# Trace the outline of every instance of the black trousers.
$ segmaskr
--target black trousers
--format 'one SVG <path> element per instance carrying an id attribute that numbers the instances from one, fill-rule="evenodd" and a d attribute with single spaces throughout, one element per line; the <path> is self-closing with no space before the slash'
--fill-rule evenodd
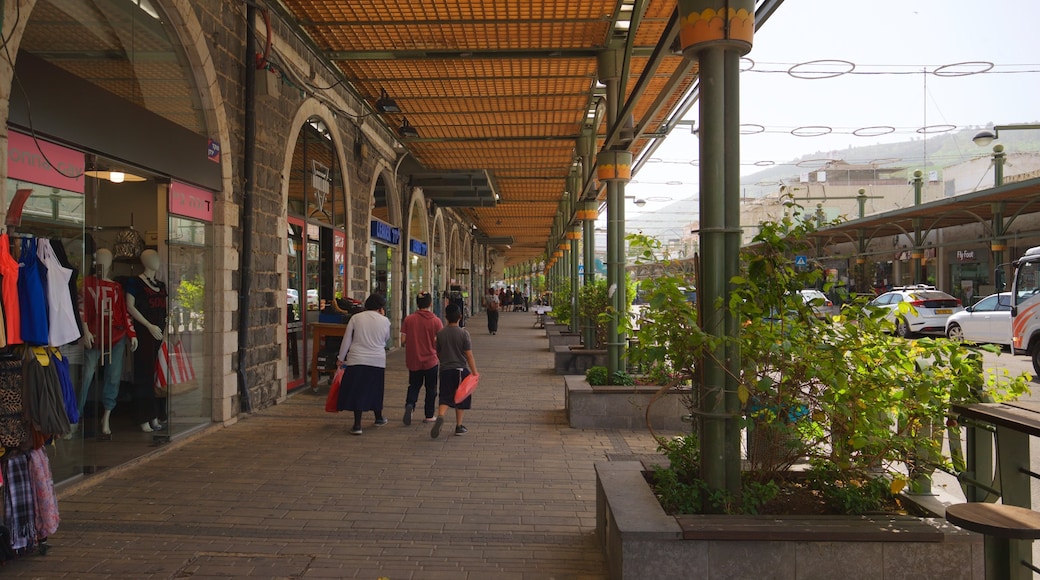
<path id="1" fill-rule="evenodd" d="M 147 329 L 141 328 L 137 332 L 138 348 L 134 353 L 133 412 L 135 424 L 149 422 L 153 419 L 164 421 L 168 418 L 166 397 L 156 398 L 154 389 L 156 364 L 161 350 L 162 342 L 155 339 Z"/>
<path id="2" fill-rule="evenodd" d="M 425 384 L 425 392 L 424 411 L 427 418 L 436 416 L 436 409 L 438 389 L 439 364 L 435 366 L 429 369 L 416 371 L 409 371 L 409 384 L 407 394 L 406 403 L 414 406 L 417 402 L 420 388 Z"/>
<path id="3" fill-rule="evenodd" d="M 492 332 L 497 332 L 498 325 L 499 319 L 499 311 L 492 311 L 487 311 L 488 329 L 489 333 Z"/>

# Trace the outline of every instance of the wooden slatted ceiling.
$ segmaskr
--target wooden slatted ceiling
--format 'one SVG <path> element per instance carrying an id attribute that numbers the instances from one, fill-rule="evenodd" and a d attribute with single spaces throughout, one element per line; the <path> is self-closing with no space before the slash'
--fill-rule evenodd
<path id="1" fill-rule="evenodd" d="M 510 264 L 539 256 L 544 249 L 574 156 L 575 142 L 582 128 L 596 79 L 596 53 L 607 45 L 618 0 L 424 0 L 282 0 L 314 42 L 329 54 L 359 92 L 374 104 L 384 89 L 404 112 L 382 116 L 390 127 L 399 127 L 405 116 L 421 137 L 406 144 L 414 155 L 428 170 L 486 169 L 494 174 L 501 199 L 496 208 L 476 208 L 470 213 L 483 233 L 493 237 L 509 235 L 517 241 L 507 253 Z M 676 6 L 676 0 L 650 0 L 634 39 L 637 48 L 650 49 L 657 45 Z M 640 120 L 683 59 L 673 55 L 661 65 L 634 114 Z M 633 90 L 649 59 L 634 56 L 627 91 Z M 682 92 L 670 96 L 654 120 L 653 130 L 676 105 Z M 681 84 L 684 90 L 692 84 L 692 78 Z"/>

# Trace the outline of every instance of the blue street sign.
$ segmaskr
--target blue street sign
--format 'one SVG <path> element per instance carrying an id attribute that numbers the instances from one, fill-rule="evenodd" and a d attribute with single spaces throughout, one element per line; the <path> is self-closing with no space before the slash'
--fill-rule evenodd
<path id="1" fill-rule="evenodd" d="M 579 264 L 579 274 L 583 274 L 585 269 L 583 264 Z"/>
<path id="2" fill-rule="evenodd" d="M 807 256 L 803 255 L 797 255 L 795 258 L 795 263 L 796 267 L 807 267 L 808 263 Z"/>

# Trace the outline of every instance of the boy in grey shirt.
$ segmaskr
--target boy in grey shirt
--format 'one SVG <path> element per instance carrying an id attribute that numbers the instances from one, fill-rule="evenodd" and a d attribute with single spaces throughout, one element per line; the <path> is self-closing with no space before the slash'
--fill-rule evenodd
<path id="1" fill-rule="evenodd" d="M 437 438 L 443 425 L 445 413 L 449 407 L 456 408 L 456 421 L 455 436 L 465 435 L 468 431 L 462 423 L 464 410 L 471 408 L 472 396 L 468 397 L 458 404 L 455 403 L 455 392 L 463 379 L 470 374 L 478 374 L 472 351 L 471 337 L 466 329 L 460 327 L 461 309 L 455 304 L 449 304 L 444 311 L 448 325 L 437 333 L 437 354 L 440 361 L 440 398 L 437 417 L 431 432 L 431 438 Z"/>

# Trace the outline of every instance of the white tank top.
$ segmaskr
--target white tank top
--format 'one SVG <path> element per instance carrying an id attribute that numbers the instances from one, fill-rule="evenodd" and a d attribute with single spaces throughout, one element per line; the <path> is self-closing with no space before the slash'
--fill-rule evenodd
<path id="1" fill-rule="evenodd" d="M 70 292 L 69 285 L 72 275 L 72 270 L 61 265 L 51 245 L 50 240 L 42 238 L 38 240 L 37 256 L 46 269 L 47 275 L 46 283 L 48 324 L 49 332 L 49 345 L 57 347 L 74 342 L 80 338 L 81 330 L 77 324 Z"/>

